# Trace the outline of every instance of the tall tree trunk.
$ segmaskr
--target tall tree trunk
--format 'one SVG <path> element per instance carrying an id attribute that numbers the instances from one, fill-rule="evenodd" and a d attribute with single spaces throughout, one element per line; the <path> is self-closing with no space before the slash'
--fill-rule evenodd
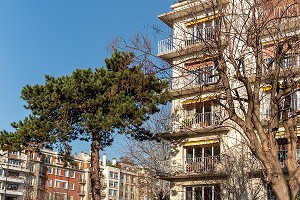
<path id="1" fill-rule="evenodd" d="M 101 195 L 100 176 L 100 169 L 99 160 L 100 142 L 100 138 L 99 133 L 93 133 L 92 135 L 91 154 L 91 181 L 92 195 L 92 199 L 95 200 L 99 200 L 101 199 Z"/>
<path id="2" fill-rule="evenodd" d="M 295 199 L 291 197 L 292 195 L 289 190 L 289 188 L 286 181 L 284 176 L 278 176 L 278 180 L 274 183 L 272 183 L 272 190 L 274 191 L 276 198 L 276 200 L 293 200 Z"/>
<path id="3" fill-rule="evenodd" d="M 294 200 L 290 191 L 290 189 L 286 180 L 286 178 L 279 163 L 275 163 L 277 162 L 273 160 L 270 161 L 269 166 L 266 166 L 266 171 L 268 175 L 267 175 L 270 179 L 271 183 L 271 187 L 276 197 L 276 200 Z"/>

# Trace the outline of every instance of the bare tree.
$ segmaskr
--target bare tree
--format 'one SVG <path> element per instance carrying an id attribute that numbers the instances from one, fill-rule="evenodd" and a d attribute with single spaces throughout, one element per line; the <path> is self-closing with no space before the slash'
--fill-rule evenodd
<path id="1" fill-rule="evenodd" d="M 148 176 L 143 176 L 142 182 L 147 182 L 146 186 L 147 185 L 151 187 L 152 195 L 151 197 L 161 199 L 168 199 L 169 193 L 169 182 L 167 181 L 159 180 L 155 178 L 155 172 L 157 168 L 157 163 L 161 160 L 169 159 L 170 155 L 170 143 L 162 139 L 142 141 L 138 141 L 131 138 L 127 138 L 124 144 L 120 150 L 123 156 L 123 161 L 127 161 L 131 164 L 134 164 L 140 167 L 144 168 L 149 172 Z M 145 126 L 150 130 L 156 135 L 167 132 L 170 132 L 171 125 L 170 116 L 170 111 L 169 106 L 165 107 L 162 107 L 160 112 L 151 117 Z M 142 187 L 145 183 L 141 184 Z"/>
<path id="2" fill-rule="evenodd" d="M 232 127 L 241 133 L 242 140 L 247 146 L 249 150 L 262 164 L 264 171 L 264 179 L 271 187 L 277 199 L 294 199 L 299 191 L 300 171 L 298 164 L 298 150 L 299 100 L 299 73 L 300 69 L 299 46 L 299 1 L 275 0 L 271 1 L 261 0 L 202 1 L 192 0 L 178 13 L 182 18 L 189 16 L 189 23 L 184 24 L 180 21 L 167 15 L 160 18 L 167 24 L 175 30 L 172 38 L 165 41 L 164 47 L 176 56 L 176 60 L 160 55 L 167 64 L 160 66 L 153 64 L 153 69 L 159 71 L 166 70 L 168 75 L 171 64 L 173 71 L 172 87 L 177 90 L 191 86 L 196 81 L 206 83 L 193 88 L 193 92 L 197 94 L 198 98 L 209 93 L 215 104 L 219 105 L 221 109 L 220 122 L 223 126 Z M 149 42 L 145 36 L 137 35 L 132 41 L 122 45 L 137 50 L 143 55 L 154 55 L 149 47 Z M 209 30 L 197 27 L 199 15 L 205 15 L 209 18 L 217 18 L 216 22 Z M 213 62 L 215 73 L 207 72 L 200 81 L 197 69 L 202 69 Z M 177 121 L 188 129 L 192 121 Z M 199 64 L 188 65 L 192 61 Z M 189 78 L 192 73 L 194 78 Z M 144 56 L 148 63 L 148 57 Z M 176 107 L 173 111 L 176 115 Z"/>

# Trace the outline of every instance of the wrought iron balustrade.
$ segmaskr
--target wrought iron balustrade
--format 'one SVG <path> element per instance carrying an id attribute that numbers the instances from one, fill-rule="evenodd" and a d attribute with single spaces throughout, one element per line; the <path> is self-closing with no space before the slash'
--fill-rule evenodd
<path id="1" fill-rule="evenodd" d="M 215 155 L 217 156 L 202 157 L 194 158 L 190 158 L 173 160 L 159 161 L 157 164 L 156 171 L 158 176 L 166 176 L 164 177 L 172 176 L 189 174 L 196 173 L 211 173 L 219 171 L 222 169 L 221 164 L 221 160 L 220 155 Z"/>

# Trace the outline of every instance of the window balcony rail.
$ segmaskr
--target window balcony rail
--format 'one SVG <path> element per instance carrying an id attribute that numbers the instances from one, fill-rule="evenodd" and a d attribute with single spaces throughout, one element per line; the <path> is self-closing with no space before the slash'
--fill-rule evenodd
<path id="1" fill-rule="evenodd" d="M 213 27 L 208 27 L 200 29 L 199 29 L 194 33 L 189 34 L 187 37 L 179 38 L 175 40 L 171 37 L 165 39 L 158 42 L 158 54 L 161 54 L 168 53 L 176 49 L 179 49 L 183 47 L 187 47 L 195 44 L 200 43 L 211 41 L 217 39 L 218 30 L 217 26 L 211 26 Z"/>
<path id="2" fill-rule="evenodd" d="M 287 150 L 279 150 L 278 153 L 278 158 L 280 162 L 282 168 L 286 167 L 285 165 L 285 161 L 287 157 L 288 153 Z M 296 158 L 298 166 L 300 166 L 300 149 L 296 149 Z"/>
<path id="3" fill-rule="evenodd" d="M 188 172 L 210 172 L 217 171 L 218 164 L 220 163 L 220 156 L 218 155 L 216 156 L 206 157 L 188 158 L 185 161 L 185 171 Z"/>
<path id="4" fill-rule="evenodd" d="M 197 43 L 210 41 L 216 39 L 216 36 L 217 26 L 213 26 L 211 27 L 207 27 L 202 29 L 198 29 L 196 33 L 188 38 L 187 40 L 186 38 L 184 45 L 187 46 L 193 45 Z"/>
<path id="5" fill-rule="evenodd" d="M 85 195 L 85 191 L 83 190 L 78 190 L 78 194 L 81 195 Z"/>
<path id="6" fill-rule="evenodd" d="M 158 42 L 158 54 L 160 54 L 172 51 L 174 49 L 173 42 L 173 38 L 168 38 L 163 40 L 162 40 Z"/>
<path id="7" fill-rule="evenodd" d="M 171 78 L 169 89 L 172 90 L 187 89 L 203 85 L 206 85 L 212 83 L 216 83 L 218 79 L 217 76 L 213 76 L 213 73 L 212 75 L 208 75 L 201 77 L 193 77 L 192 75 L 188 77 L 189 76 L 183 77 L 175 77 Z"/>
<path id="8" fill-rule="evenodd" d="M 159 176 L 172 176 L 188 174 L 199 173 L 211 173 L 219 171 L 222 171 L 220 154 L 215 156 L 205 157 L 194 158 L 190 158 L 173 160 L 160 161 L 157 163 L 156 170 L 156 174 Z"/>
<path id="9" fill-rule="evenodd" d="M 267 109 L 269 110 L 265 110 L 261 115 L 262 120 L 269 121 L 273 120 L 271 119 L 274 118 L 277 116 L 272 116 L 272 114 L 271 109 Z M 299 115 L 300 111 L 300 109 L 298 108 L 290 108 L 288 113 L 288 117 L 293 117 L 291 116 Z M 298 102 L 299 104 L 299 100 L 298 98 L 296 102 L 297 103 L 293 102 L 290 103 L 293 104 L 293 103 L 297 104 Z M 282 114 L 281 112 L 279 117 L 281 121 L 283 117 L 282 118 Z M 267 106 L 270 106 L 268 103 Z"/>
<path id="10" fill-rule="evenodd" d="M 184 129 L 189 129 L 193 130 L 197 129 L 204 128 L 212 127 L 220 125 L 222 120 L 221 113 L 222 112 L 207 112 L 203 113 L 197 113 L 185 115 L 180 119 L 178 120 L 182 120 L 183 121 L 179 121 L 175 119 L 173 119 L 173 126 L 175 130 L 173 131 L 178 131 Z"/>
<path id="11" fill-rule="evenodd" d="M 86 180 L 82 179 L 77 180 L 80 182 L 78 183 L 86 183 Z"/>

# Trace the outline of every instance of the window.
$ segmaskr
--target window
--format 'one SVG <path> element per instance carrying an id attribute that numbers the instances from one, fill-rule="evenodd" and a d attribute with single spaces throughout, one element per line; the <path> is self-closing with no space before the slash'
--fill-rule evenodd
<path id="1" fill-rule="evenodd" d="M 51 163 L 52 159 L 52 156 L 48 155 L 46 155 L 45 158 L 45 163 Z"/>
<path id="2" fill-rule="evenodd" d="M 118 173 L 116 171 L 114 174 L 114 178 L 117 179 L 118 179 Z"/>
<path id="3" fill-rule="evenodd" d="M 114 182 L 114 188 L 118 188 L 118 182 Z"/>
<path id="4" fill-rule="evenodd" d="M 219 161 L 220 157 L 219 158 L 220 152 L 220 148 L 219 144 L 215 144 L 215 146 L 205 147 L 196 146 L 186 147 L 185 151 L 186 155 L 186 171 L 189 172 L 201 172 L 212 171 L 216 170 L 216 167 Z"/>
<path id="5" fill-rule="evenodd" d="M 290 69 L 293 63 L 293 58 L 290 56 L 286 56 L 288 57 L 283 58 L 281 63 L 281 67 L 284 69 Z"/>
<path id="6" fill-rule="evenodd" d="M 262 104 L 263 108 L 262 117 L 264 119 L 268 119 L 266 120 L 270 119 L 271 115 L 271 93 L 265 93 L 263 97 L 263 106 Z"/>
<path id="7" fill-rule="evenodd" d="M 52 174 L 53 168 L 52 167 L 48 167 L 48 174 Z"/>
<path id="8" fill-rule="evenodd" d="M 4 170 L 0 168 L 0 176 L 4 176 Z"/>
<path id="9" fill-rule="evenodd" d="M 69 176 L 69 170 L 64 170 L 64 176 L 67 177 Z"/>
<path id="10" fill-rule="evenodd" d="M 52 187 L 52 180 L 50 179 L 47 180 L 47 185 L 48 187 Z"/>
<path id="11" fill-rule="evenodd" d="M 109 178 L 114 178 L 114 174 L 111 170 L 109 173 Z"/>
<path id="12" fill-rule="evenodd" d="M 109 187 L 112 187 L 110 188 L 114 187 L 114 184 L 112 180 L 110 180 L 109 183 Z"/>
<path id="13" fill-rule="evenodd" d="M 109 189 L 109 196 L 113 196 L 113 190 L 111 189 Z"/>
<path id="14" fill-rule="evenodd" d="M 55 187 L 58 188 L 60 187 L 60 181 L 56 180 L 55 183 Z"/>
<path id="15" fill-rule="evenodd" d="M 16 184 L 12 184 L 8 183 L 7 185 L 7 189 L 10 190 L 18 190 L 18 185 Z"/>
<path id="16" fill-rule="evenodd" d="M 31 152 L 30 155 L 30 159 L 33 160 L 34 158 L 34 153 Z"/>
<path id="17" fill-rule="evenodd" d="M 34 182 L 34 177 L 33 176 L 29 176 L 28 180 L 28 184 L 32 186 L 33 186 Z"/>
<path id="18" fill-rule="evenodd" d="M 290 115 L 294 115 L 296 113 L 300 111 L 300 92 L 298 91 L 292 94 L 291 95 L 291 100 L 290 111 Z"/>
<path id="19" fill-rule="evenodd" d="M 220 186 L 218 185 L 210 185 L 212 186 L 205 185 L 205 186 L 187 187 L 185 187 L 186 198 L 184 199 L 188 200 L 192 200 L 194 199 L 199 200 L 197 199 L 206 200 L 220 200 Z"/>
<path id="20" fill-rule="evenodd" d="M 70 178 L 75 178 L 75 172 L 74 171 L 70 171 Z"/>
<path id="21" fill-rule="evenodd" d="M 20 160 L 10 159 L 8 161 L 9 164 L 14 165 L 21 165 L 21 161 Z"/>
<path id="22" fill-rule="evenodd" d="M 127 183 L 128 181 L 129 183 L 129 175 L 127 174 L 125 179 Z"/>
<path id="23" fill-rule="evenodd" d="M 56 175 L 60 175 L 60 169 L 58 168 L 56 168 Z"/>
<path id="24" fill-rule="evenodd" d="M 64 189 L 68 189 L 68 182 L 63 182 L 63 187 Z"/>
<path id="25" fill-rule="evenodd" d="M 185 46 L 194 44 L 198 42 L 210 40 L 215 38 L 215 30 L 217 30 L 217 28 L 218 20 L 211 20 L 213 21 L 208 21 L 191 26 L 187 29 L 187 39 L 185 42 Z"/>
<path id="26" fill-rule="evenodd" d="M 70 183 L 70 189 L 73 190 L 74 190 L 75 186 L 74 187 L 74 183 Z"/>
<path id="27" fill-rule="evenodd" d="M 213 102 L 211 101 L 205 101 L 201 102 L 197 102 L 189 104 L 185 104 L 183 107 L 185 112 L 183 113 L 182 120 L 182 124 L 184 127 L 195 128 L 203 128 L 208 127 L 215 126 L 220 124 L 222 118 L 221 115 L 221 107 Z"/>
<path id="28" fill-rule="evenodd" d="M 29 172 L 34 172 L 35 170 L 35 165 L 33 164 L 31 164 L 29 170 L 31 171 Z"/>
<path id="29" fill-rule="evenodd" d="M 59 163 L 61 163 L 61 159 L 58 155 L 56 158 L 56 162 Z"/>

